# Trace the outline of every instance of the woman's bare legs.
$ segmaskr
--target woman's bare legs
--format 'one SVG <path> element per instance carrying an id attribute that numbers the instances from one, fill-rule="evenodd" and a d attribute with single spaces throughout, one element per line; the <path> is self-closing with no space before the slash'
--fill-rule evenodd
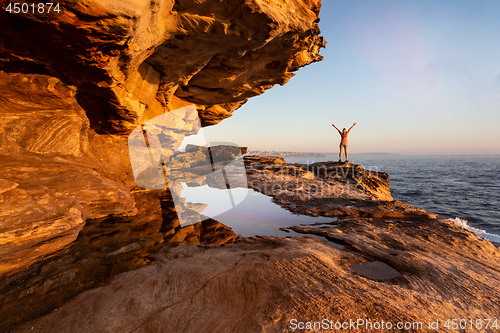
<path id="1" fill-rule="evenodd" d="M 340 148 L 339 157 L 339 162 L 341 162 L 342 158 L 342 149 L 344 149 L 345 154 L 346 158 L 346 162 L 348 162 L 348 148 L 346 146 L 342 146 L 341 144 Z"/>

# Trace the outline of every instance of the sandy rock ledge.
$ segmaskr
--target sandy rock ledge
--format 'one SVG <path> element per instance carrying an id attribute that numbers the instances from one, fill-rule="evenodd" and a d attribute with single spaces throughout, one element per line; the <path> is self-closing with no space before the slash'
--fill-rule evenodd
<path id="1" fill-rule="evenodd" d="M 500 295 L 497 286 L 499 267 L 498 252 L 490 243 L 464 235 L 464 239 L 448 245 L 449 239 L 422 240 L 419 244 L 407 244 L 406 249 L 377 248 L 370 253 L 354 247 L 341 249 L 311 237 L 288 238 L 276 237 L 241 238 L 233 244 L 208 249 L 186 245 L 163 251 L 158 255 L 158 260 L 145 267 L 116 276 L 109 285 L 85 292 L 50 314 L 20 327 L 19 332 L 198 332 L 288 332 L 291 318 L 301 321 L 319 321 L 325 318 L 338 321 L 360 318 L 376 321 L 406 321 L 427 323 L 429 319 L 458 318 L 491 318 L 500 316 L 500 307 L 496 301 Z M 375 261 L 383 262 L 401 274 L 391 278 L 365 278 L 350 267 Z M 457 251 L 448 252 L 451 246 Z M 364 244 L 368 249 L 373 244 Z"/>

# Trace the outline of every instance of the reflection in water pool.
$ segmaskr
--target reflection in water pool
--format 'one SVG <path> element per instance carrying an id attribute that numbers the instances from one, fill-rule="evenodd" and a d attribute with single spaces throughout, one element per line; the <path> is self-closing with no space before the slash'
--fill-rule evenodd
<path id="1" fill-rule="evenodd" d="M 208 185 L 191 187 L 182 182 L 181 184 L 183 188 L 181 192 L 181 197 L 186 198 L 187 202 L 207 204 L 207 207 L 201 213 L 207 217 L 214 218 L 220 214 L 233 208 L 241 203 L 245 199 L 249 192 L 249 190 L 245 188 L 222 189 L 210 187 Z"/>
<path id="2" fill-rule="evenodd" d="M 244 236 L 253 236 L 257 235 L 274 236 L 284 236 L 291 235 L 279 229 L 284 227 L 297 226 L 302 224 L 329 223 L 335 222 L 337 218 L 313 217 L 293 214 L 274 203 L 270 197 L 254 191 L 250 189 L 238 188 L 230 190 L 239 197 L 246 197 L 242 202 L 231 209 L 217 215 L 212 215 L 217 208 L 210 208 L 213 203 L 212 198 L 217 198 L 219 195 L 218 191 L 225 192 L 225 191 L 204 186 L 192 191 L 183 191 L 182 195 L 188 202 L 203 203 L 209 204 L 205 210 L 207 210 L 200 213 L 209 215 L 223 224 L 229 227 L 237 234 Z"/>

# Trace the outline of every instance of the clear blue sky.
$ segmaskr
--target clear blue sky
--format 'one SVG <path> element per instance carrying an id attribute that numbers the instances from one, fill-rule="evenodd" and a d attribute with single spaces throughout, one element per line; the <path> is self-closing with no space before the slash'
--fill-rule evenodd
<path id="1" fill-rule="evenodd" d="M 412 1 L 404 0 L 382 1 L 362 0 L 350 1 L 324 0 L 320 16 L 320 28 L 328 43 L 327 48 L 322 50 L 324 61 L 302 68 L 284 87 L 276 86 L 260 96 L 252 98 L 230 118 L 215 126 L 204 129 L 208 140 L 232 142 L 258 150 L 325 152 L 337 152 L 340 138 L 331 125 L 335 123 L 339 128 L 348 127 L 354 122 L 359 123 L 351 132 L 349 139 L 350 153 L 382 152 L 412 154 L 500 154 L 500 1 Z"/>

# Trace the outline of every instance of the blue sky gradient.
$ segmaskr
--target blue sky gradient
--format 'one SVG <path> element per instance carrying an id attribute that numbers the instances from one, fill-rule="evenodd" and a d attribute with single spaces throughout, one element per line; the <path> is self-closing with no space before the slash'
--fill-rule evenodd
<path id="1" fill-rule="evenodd" d="M 331 124 L 335 123 L 339 128 L 348 127 L 355 121 L 359 124 L 350 132 L 349 151 L 353 153 L 381 152 L 411 154 L 500 154 L 500 1 L 371 1 L 367 0 L 347 1 L 323 1 L 320 28 L 328 43 L 327 48 L 322 50 L 323 61 L 300 69 L 287 85 L 270 89 L 264 95 L 252 98 L 230 118 L 213 127 L 204 128 L 208 141 L 233 142 L 251 149 L 267 150 L 321 152 L 338 152 L 339 136 Z"/>

